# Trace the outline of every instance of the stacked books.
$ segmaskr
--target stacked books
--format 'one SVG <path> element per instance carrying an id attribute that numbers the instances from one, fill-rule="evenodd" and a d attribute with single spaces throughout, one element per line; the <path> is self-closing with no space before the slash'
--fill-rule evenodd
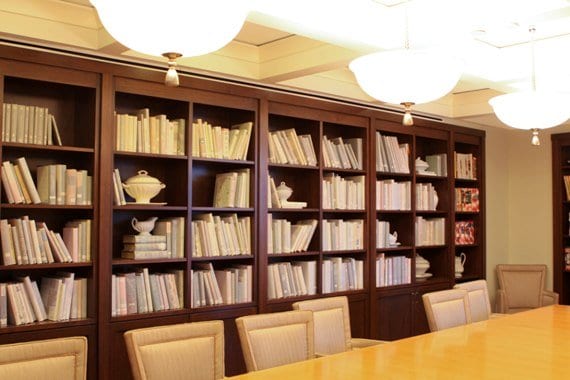
<path id="1" fill-rule="evenodd" d="M 269 147 L 269 162 L 276 164 L 288 164 L 308 166 L 317 166 L 317 159 L 312 140 L 311 135 L 307 134 L 303 135 L 297 135 L 296 130 L 292 128 L 270 132 L 268 141 Z"/>
<path id="2" fill-rule="evenodd" d="M 376 210 L 411 210 L 411 182 L 407 181 L 397 182 L 393 179 L 388 179 L 384 180 L 380 180 L 376 182 Z"/>
<path id="3" fill-rule="evenodd" d="M 273 219 L 272 214 L 268 214 L 268 226 L 267 230 L 268 248 L 268 254 L 277 254 L 299 252 L 303 252 L 307 251 L 318 224 L 317 219 L 301 220 L 293 224 L 291 221 L 283 219 Z"/>
<path id="4" fill-rule="evenodd" d="M 410 173 L 409 164 L 409 156 L 410 152 L 409 143 L 399 144 L 397 136 L 386 136 L 382 135 L 378 132 L 376 132 L 376 170 L 379 171 L 397 173 Z"/>
<path id="5" fill-rule="evenodd" d="M 357 138 L 347 139 L 345 143 L 342 137 L 333 138 L 329 140 L 325 134 L 322 142 L 324 166 L 326 167 L 363 170 L 363 147 L 362 138 Z"/>
<path id="6" fill-rule="evenodd" d="M 3 108 L 2 141 L 6 142 L 45 145 L 53 145 L 55 141 L 58 145 L 62 145 L 60 136 L 54 116 L 50 114 L 48 108 L 43 107 L 4 103 Z"/>
<path id="7" fill-rule="evenodd" d="M 432 211 L 436 210 L 437 205 L 439 199 L 435 187 L 430 183 L 416 183 L 416 210 L 426 211 L 427 210 Z"/>
<path id="8" fill-rule="evenodd" d="M 238 217 L 236 213 L 222 216 L 209 213 L 206 214 L 196 214 L 192 223 L 192 257 L 199 257 L 222 256 L 252 255 L 251 244 L 251 217 Z"/>
<path id="9" fill-rule="evenodd" d="M 455 211 L 468 211 L 479 212 L 479 192 L 478 188 L 455 188 Z"/>
<path id="10" fill-rule="evenodd" d="M 246 160 L 249 146 L 253 122 L 247 122 L 231 126 L 230 128 L 226 128 L 219 126 L 213 126 L 209 123 L 201 119 L 197 119 L 192 125 L 192 156 L 196 157 L 238 160 Z"/>
<path id="11" fill-rule="evenodd" d="M 211 263 L 197 263 L 195 269 L 191 269 L 191 279 L 193 291 L 191 297 L 191 307 L 197 307 L 250 302 L 252 301 L 252 265 L 240 265 L 216 271 Z"/>
<path id="12" fill-rule="evenodd" d="M 462 153 L 454 152 L 455 178 L 462 179 L 476 179 L 477 177 L 476 162 L 477 158 L 471 153 Z"/>
<path id="13" fill-rule="evenodd" d="M 376 268 L 376 286 L 379 287 L 390 286 L 411 283 L 411 258 L 403 256 L 388 256 L 387 258 L 383 252 L 377 255 L 375 266 Z"/>
<path id="14" fill-rule="evenodd" d="M 434 218 L 426 219 L 421 216 L 416 217 L 415 230 L 415 241 L 417 246 L 444 245 L 445 243 L 445 218 Z"/>
<path id="15" fill-rule="evenodd" d="M 138 235 L 123 235 L 123 249 L 120 256 L 125 259 L 129 259 L 142 260 L 146 259 L 171 258 L 171 252 L 167 248 L 167 238 L 163 235 L 140 234 Z"/>
<path id="16" fill-rule="evenodd" d="M 322 183 L 322 207 L 325 209 L 338 209 L 363 210 L 365 202 L 365 176 L 358 176 L 342 177 L 334 173 L 325 174 Z"/>
<path id="17" fill-rule="evenodd" d="M 363 289 L 363 285 L 364 271 L 363 267 L 364 263 L 363 260 L 356 260 L 355 258 L 347 257 L 326 257 L 322 263 L 322 293 L 324 294 L 336 292 Z"/>
<path id="18" fill-rule="evenodd" d="M 324 219 L 322 222 L 322 250 L 325 251 L 348 250 L 358 250 L 364 248 L 364 220 L 360 219 L 353 220 L 331 219 Z"/>
<path id="19" fill-rule="evenodd" d="M 213 202 L 213 207 L 222 208 L 231 208 L 236 207 L 241 208 L 245 208 L 249 207 L 250 189 L 250 168 L 245 168 L 234 172 L 220 173 L 216 174 Z"/>
<path id="20" fill-rule="evenodd" d="M 185 155 L 185 138 L 186 120 L 181 118 L 173 120 L 169 120 L 166 115 L 162 114 L 154 116 L 150 116 L 150 110 L 147 108 L 137 110 L 137 115 L 121 114 L 116 114 L 116 141 L 115 150 L 122 151 L 172 155 Z"/>
<path id="21" fill-rule="evenodd" d="M 275 299 L 308 295 L 312 295 L 316 294 L 316 261 L 302 261 L 300 262 L 281 262 L 268 265 L 268 299 Z"/>
<path id="22" fill-rule="evenodd" d="M 434 172 L 438 176 L 447 176 L 447 153 L 441 153 L 443 154 L 426 155 L 426 162 L 428 163 L 430 171 Z"/>
<path id="23" fill-rule="evenodd" d="M 455 244 L 460 245 L 471 244 L 475 244 L 475 225 L 473 220 L 467 220 L 463 221 L 455 221 Z"/>

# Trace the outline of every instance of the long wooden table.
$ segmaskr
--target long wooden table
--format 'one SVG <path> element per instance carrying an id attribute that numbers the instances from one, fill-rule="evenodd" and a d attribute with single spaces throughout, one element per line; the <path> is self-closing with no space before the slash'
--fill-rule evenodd
<path id="1" fill-rule="evenodd" d="M 266 379 L 272 380 L 333 379 L 506 379 L 570 379 L 570 306 L 555 305 L 494 319 L 400 340 L 381 345 L 305 361 L 237 376 L 230 379 L 243 380 Z"/>

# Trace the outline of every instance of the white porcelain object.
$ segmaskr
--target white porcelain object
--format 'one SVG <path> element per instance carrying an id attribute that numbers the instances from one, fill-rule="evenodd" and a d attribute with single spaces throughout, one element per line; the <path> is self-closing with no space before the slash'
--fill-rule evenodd
<path id="1" fill-rule="evenodd" d="M 277 190 L 278 196 L 281 202 L 284 202 L 288 200 L 292 194 L 293 193 L 293 189 L 291 187 L 287 186 L 285 182 L 282 181 L 276 190 Z"/>
<path id="2" fill-rule="evenodd" d="M 466 254 L 462 252 L 461 251 L 460 255 L 455 257 L 455 277 L 458 278 L 462 277 L 462 275 L 464 271 L 464 265 L 466 261 Z"/>
<path id="3" fill-rule="evenodd" d="M 397 242 L 398 234 L 395 230 L 393 234 L 388 234 L 388 242 L 389 246 L 394 247 L 400 245 L 400 244 L 401 243 Z"/>
<path id="4" fill-rule="evenodd" d="M 417 157 L 415 161 L 415 169 L 417 173 L 421 173 L 425 171 L 426 171 L 429 166 L 429 164 L 425 161 L 421 160 L 420 157 Z"/>
<path id="5" fill-rule="evenodd" d="M 135 231 L 139 232 L 139 235 L 150 235 L 150 232 L 154 229 L 155 223 L 158 218 L 156 217 L 150 217 L 152 218 L 145 220 L 147 221 L 138 221 L 138 219 L 134 217 L 133 217 L 131 221 L 132 226 Z"/>
<path id="6" fill-rule="evenodd" d="M 134 198 L 137 203 L 146 204 L 150 203 L 150 199 L 156 196 L 166 185 L 162 183 L 156 178 L 149 176 L 147 170 L 140 170 L 137 175 L 129 178 L 122 184 L 127 194 Z"/>
<path id="7" fill-rule="evenodd" d="M 424 275 L 428 274 L 425 272 L 429 269 L 430 265 L 429 261 L 425 259 L 421 256 L 420 255 L 416 255 L 415 262 L 415 268 L 416 272 L 415 274 L 416 278 L 418 278 L 427 277 Z"/>

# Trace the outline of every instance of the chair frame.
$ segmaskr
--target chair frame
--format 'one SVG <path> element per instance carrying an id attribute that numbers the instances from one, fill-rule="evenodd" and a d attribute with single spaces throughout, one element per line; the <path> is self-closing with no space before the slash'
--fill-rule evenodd
<path id="1" fill-rule="evenodd" d="M 439 320 L 434 306 L 457 301 L 462 301 L 463 316 L 465 321 L 464 324 L 468 324 L 472 323 L 468 291 L 461 289 L 450 289 L 448 290 L 437 291 L 423 294 L 422 299 L 428 322 L 429 327 L 432 332 L 458 326 L 464 323 L 444 323 L 444 321 Z"/>

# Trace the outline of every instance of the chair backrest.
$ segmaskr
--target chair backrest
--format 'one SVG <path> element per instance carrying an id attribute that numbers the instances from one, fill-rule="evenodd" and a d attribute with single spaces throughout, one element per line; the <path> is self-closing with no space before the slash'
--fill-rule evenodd
<path id="1" fill-rule="evenodd" d="M 469 299 L 467 291 L 460 289 L 451 289 L 449 290 L 438 291 L 424 294 L 422 298 L 429 326 L 431 332 L 471 323 L 471 319 Z"/>
<path id="2" fill-rule="evenodd" d="M 485 280 L 477 280 L 458 284 L 453 288 L 462 289 L 468 292 L 471 315 L 472 322 L 476 322 L 489 319 L 492 313 L 489 297 L 487 283 Z"/>
<path id="3" fill-rule="evenodd" d="M 285 312 L 245 316 L 237 318 L 236 322 L 247 371 L 249 372 L 314 358 L 315 353 L 314 344 L 313 314 L 309 311 L 289 311 Z"/>
<path id="4" fill-rule="evenodd" d="M 504 291 L 506 305 L 507 309 L 527 309 L 541 307 L 546 274 L 546 265 L 538 264 L 500 264 L 496 267 L 499 284 L 499 288 Z"/>
<path id="5" fill-rule="evenodd" d="M 20 343 L 0 345 L 0 379 L 21 380 L 34 379 L 77 380 L 86 379 L 87 361 L 87 338 L 81 337 L 70 337 Z"/>
<path id="6" fill-rule="evenodd" d="M 343 296 L 338 296 L 297 302 L 292 305 L 294 310 L 308 310 L 313 312 L 314 326 L 315 353 L 326 355 L 352 350 L 349 309 L 347 297 Z"/>
<path id="7" fill-rule="evenodd" d="M 210 321 L 179 324 L 138 329 L 125 332 L 124 336 L 133 376 L 135 380 L 169 379 L 222 379 L 224 375 L 224 332 L 223 321 L 216 320 Z"/>

